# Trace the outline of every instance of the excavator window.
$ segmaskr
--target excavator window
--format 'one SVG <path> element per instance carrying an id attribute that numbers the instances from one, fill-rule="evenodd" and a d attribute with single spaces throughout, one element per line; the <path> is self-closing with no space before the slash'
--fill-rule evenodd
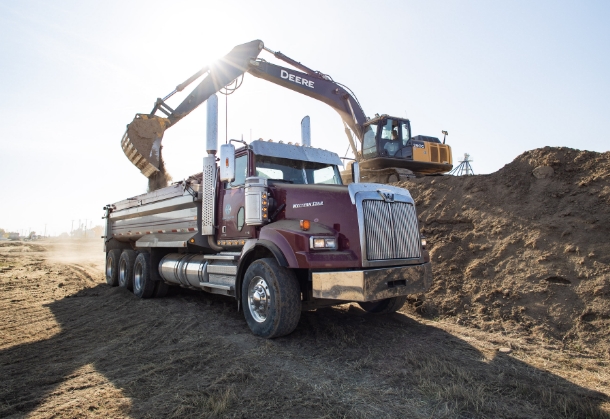
<path id="1" fill-rule="evenodd" d="M 377 124 L 372 124 L 367 126 L 365 131 L 362 149 L 364 158 L 376 157 L 377 153 L 376 137 L 377 133 Z"/>
<path id="2" fill-rule="evenodd" d="M 401 142 L 398 134 L 399 126 L 399 121 L 391 119 L 386 119 L 383 124 L 380 138 L 383 145 L 384 154 L 388 156 L 394 156 L 399 149 L 403 147 L 402 140 Z"/>
<path id="3" fill-rule="evenodd" d="M 402 132 L 401 136 L 402 138 L 403 146 L 406 146 L 408 142 L 411 138 L 410 125 L 407 120 L 407 122 L 402 122 L 401 127 Z"/>

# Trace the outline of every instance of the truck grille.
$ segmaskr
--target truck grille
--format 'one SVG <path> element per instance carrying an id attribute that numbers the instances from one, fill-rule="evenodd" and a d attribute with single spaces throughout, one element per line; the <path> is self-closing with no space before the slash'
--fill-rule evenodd
<path id="1" fill-rule="evenodd" d="M 363 210 L 366 247 L 366 256 L 368 261 L 377 260 L 420 258 L 420 241 L 417 217 L 413 205 L 403 202 L 386 202 L 378 200 L 364 200 L 362 204 Z"/>

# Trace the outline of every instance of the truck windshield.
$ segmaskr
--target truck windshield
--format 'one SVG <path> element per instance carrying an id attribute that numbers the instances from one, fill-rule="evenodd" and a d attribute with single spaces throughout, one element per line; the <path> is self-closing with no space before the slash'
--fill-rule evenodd
<path id="1" fill-rule="evenodd" d="M 256 176 L 273 180 L 277 180 L 297 184 L 333 184 L 338 185 L 342 184 L 340 173 L 335 165 L 286 159 L 281 158 L 256 155 Z"/>

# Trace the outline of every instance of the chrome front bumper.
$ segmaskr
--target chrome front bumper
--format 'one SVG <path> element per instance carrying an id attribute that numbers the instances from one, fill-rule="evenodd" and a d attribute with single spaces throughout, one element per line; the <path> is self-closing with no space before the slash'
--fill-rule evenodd
<path id="1" fill-rule="evenodd" d="M 432 271 L 430 262 L 419 265 L 415 265 L 356 271 L 324 272 L 312 272 L 313 294 L 314 298 L 365 302 L 424 292 L 430 288 L 432 283 Z"/>

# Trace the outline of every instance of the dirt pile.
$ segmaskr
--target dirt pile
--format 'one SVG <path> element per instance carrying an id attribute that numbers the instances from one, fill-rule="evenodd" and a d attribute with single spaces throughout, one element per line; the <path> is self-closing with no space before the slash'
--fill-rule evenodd
<path id="1" fill-rule="evenodd" d="M 546 147 L 526 152 L 494 174 L 465 177 L 442 176 L 420 178 L 396 184 L 409 189 L 417 204 L 422 230 L 427 237 L 435 275 L 434 287 L 425 295 L 425 303 L 416 309 L 428 317 L 454 318 L 457 323 L 489 331 L 525 335 L 537 340 L 558 343 L 575 350 L 590 350 L 610 356 L 610 180 L 610 152 L 600 153 L 563 148 Z"/>

